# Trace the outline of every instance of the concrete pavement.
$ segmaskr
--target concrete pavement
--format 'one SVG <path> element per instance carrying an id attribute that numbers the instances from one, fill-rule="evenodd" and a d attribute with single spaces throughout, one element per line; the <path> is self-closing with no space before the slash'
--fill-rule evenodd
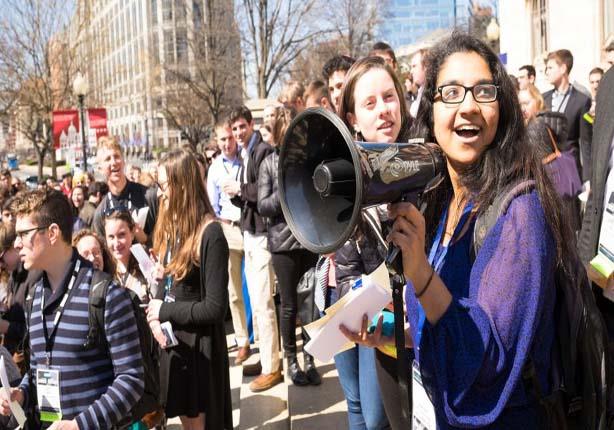
<path id="1" fill-rule="evenodd" d="M 233 422 L 235 430 L 251 430 L 256 429 L 279 430 L 302 430 L 325 429 L 345 430 L 348 428 L 346 403 L 338 380 L 338 376 L 333 362 L 325 363 L 316 362 L 322 378 L 322 384 L 318 386 L 296 387 L 286 377 L 284 382 L 266 391 L 259 393 L 252 393 L 248 386 L 254 377 L 242 377 L 242 367 L 234 365 L 234 359 L 237 353 L 236 348 L 229 353 L 231 366 L 230 371 L 231 391 L 233 407 Z M 180 419 L 176 418 L 168 421 L 168 430 L 180 430 Z M 257 348 L 248 362 L 258 362 Z M 227 340 L 229 345 L 234 342 L 233 335 L 229 334 Z M 302 353 L 299 353 L 299 363 L 303 362 Z M 300 340 L 300 333 L 296 336 Z"/>

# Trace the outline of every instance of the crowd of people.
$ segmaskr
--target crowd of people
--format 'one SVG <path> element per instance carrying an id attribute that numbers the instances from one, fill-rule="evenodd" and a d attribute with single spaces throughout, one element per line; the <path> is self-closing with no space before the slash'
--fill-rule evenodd
<path id="1" fill-rule="evenodd" d="M 413 55 L 409 75 L 400 75 L 393 48 L 380 41 L 365 58 L 334 56 L 323 67 L 323 80 L 287 83 L 275 104 L 266 106 L 259 129 L 248 107 L 235 105 L 215 126 L 214 160 L 189 148 L 170 149 L 148 173 L 126 164 L 121 146 L 112 137 L 101 137 L 97 148 L 98 166 L 105 182 L 96 182 L 92 175 L 40 183 L 37 189 L 27 190 L 6 171 L 0 173 L 0 265 L 2 272 L 0 299 L 0 350 L 13 388 L 0 391 L 0 411 L 5 417 L 0 426 L 17 427 L 10 401 L 19 403 L 27 412 L 29 428 L 73 429 L 100 428 L 154 428 L 170 417 L 180 417 L 183 429 L 233 429 L 229 374 L 229 347 L 238 349 L 233 363 L 252 379 L 249 390 L 261 393 L 287 379 L 296 386 L 318 385 L 323 381 L 312 356 L 303 350 L 304 363 L 299 363 L 296 331 L 311 320 L 298 314 L 303 306 L 296 289 L 309 273 L 326 290 L 310 297 L 320 314 L 357 286 L 356 280 L 383 264 L 387 248 L 375 237 L 383 235 L 402 252 L 408 381 L 400 381 L 394 339 L 381 328 L 393 316 L 391 304 L 358 332 L 338 328 L 355 345 L 333 357 L 347 405 L 349 429 L 407 429 L 407 407 L 415 428 L 544 428 L 543 403 L 522 381 L 529 362 L 544 396 L 555 390 L 551 376 L 559 364 L 553 359 L 557 335 L 558 273 L 572 273 L 576 260 L 587 264 L 597 253 L 604 220 L 614 204 L 614 71 L 595 68 L 589 73 L 590 92 L 569 81 L 574 59 L 569 50 L 552 51 L 546 59 L 546 76 L 554 88 L 543 94 L 535 87 L 535 68 L 527 64 L 512 77 L 491 48 L 469 35 L 458 33 Z M 357 141 L 393 144 L 417 137 L 438 144 L 446 158 L 443 183 L 425 195 L 425 211 L 405 202 L 365 209 L 353 236 L 334 253 L 318 256 L 302 246 L 283 216 L 278 179 L 279 159 L 290 122 L 304 110 L 316 106 L 336 113 Z M 614 275 L 604 276 L 589 270 L 595 299 L 608 332 L 611 349 L 614 336 Z M 520 184 L 523 190 L 514 194 L 478 246 L 474 230 L 477 221 L 495 201 Z M 227 345 L 225 326 L 228 309 L 234 332 L 234 345 Z M 401 382 L 414 386 L 409 400 L 398 394 Z M 259 362 L 249 361 L 255 342 L 259 349 Z M 614 64 L 614 45 L 606 48 L 606 59 Z M 302 329 L 303 345 L 310 339 Z M 610 360 L 605 373 L 614 371 Z"/>

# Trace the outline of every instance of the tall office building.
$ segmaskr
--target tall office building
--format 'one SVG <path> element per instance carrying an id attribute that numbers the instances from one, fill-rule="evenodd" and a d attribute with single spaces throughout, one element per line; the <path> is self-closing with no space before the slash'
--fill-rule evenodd
<path id="1" fill-rule="evenodd" d="M 181 131 L 171 128 L 163 113 L 163 108 L 168 91 L 177 83 L 168 72 L 168 67 L 196 74 L 196 61 L 216 62 L 217 58 L 195 59 L 190 47 L 195 35 L 202 36 L 211 26 L 206 20 L 215 20 L 215 28 L 226 27 L 228 36 L 232 41 L 232 54 L 224 60 L 235 62 L 237 85 L 225 96 L 233 101 L 241 99 L 241 57 L 239 36 L 234 17 L 233 3 L 225 0 L 79 0 L 76 16 L 83 15 L 85 20 L 84 42 L 81 47 L 82 57 L 87 59 L 82 71 L 86 74 L 90 85 L 90 92 L 86 101 L 89 107 L 106 107 L 108 116 L 108 128 L 111 135 L 118 136 L 124 146 L 145 146 L 146 140 L 150 146 L 171 146 L 179 142 Z"/>
<path id="2" fill-rule="evenodd" d="M 451 29 L 456 26 L 466 28 L 470 16 L 471 0 L 389 0 L 386 10 L 387 14 L 383 19 L 378 29 L 379 38 L 387 42 L 394 48 L 413 44 L 423 37 L 439 29 Z"/>

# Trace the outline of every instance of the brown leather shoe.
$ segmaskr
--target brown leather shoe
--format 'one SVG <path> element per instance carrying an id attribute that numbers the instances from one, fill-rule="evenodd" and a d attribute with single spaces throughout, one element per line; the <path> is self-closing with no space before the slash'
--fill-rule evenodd
<path id="1" fill-rule="evenodd" d="M 283 377 L 281 371 L 277 371 L 269 374 L 262 374 L 255 379 L 251 382 L 249 387 L 252 392 L 259 392 L 267 390 L 280 383 L 283 381 Z"/>
<path id="2" fill-rule="evenodd" d="M 251 353 L 250 346 L 246 345 L 240 348 L 239 347 L 238 353 L 235 359 L 235 365 L 239 365 L 241 364 L 250 357 Z"/>
<path id="3" fill-rule="evenodd" d="M 261 364 L 259 360 L 258 362 L 252 363 L 244 363 L 242 368 L 242 372 L 244 376 L 257 376 L 261 374 L 262 370 Z"/>

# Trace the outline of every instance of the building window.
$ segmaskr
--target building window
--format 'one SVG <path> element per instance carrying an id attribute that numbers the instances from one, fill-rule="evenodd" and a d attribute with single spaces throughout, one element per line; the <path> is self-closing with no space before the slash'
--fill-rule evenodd
<path id="1" fill-rule="evenodd" d="M 193 16 L 193 24 L 195 29 L 198 29 L 202 27 L 203 21 L 202 0 L 193 0 L 192 12 Z"/>
<path id="2" fill-rule="evenodd" d="M 172 0 L 162 0 L 162 8 L 163 22 L 168 22 L 172 21 L 173 17 L 172 8 Z"/>
<path id="3" fill-rule="evenodd" d="M 158 36 L 157 32 L 154 32 L 153 37 L 152 48 L 154 59 L 154 64 L 156 65 L 160 65 L 159 44 Z"/>
<path id="4" fill-rule="evenodd" d="M 179 23 L 184 23 L 186 18 L 186 15 L 185 0 L 175 0 L 175 14 L 176 22 Z"/>
<path id="5" fill-rule="evenodd" d="M 609 41 L 607 40 L 614 36 L 614 2 L 611 0 L 603 0 L 603 29 L 604 41 Z"/>
<path id="6" fill-rule="evenodd" d="M 547 0 L 533 0 L 532 12 L 533 22 L 533 35 L 532 39 L 533 47 L 533 56 L 534 58 L 548 51 L 548 33 Z"/>
<path id="7" fill-rule="evenodd" d="M 178 29 L 176 34 L 177 56 L 177 63 L 180 64 L 187 63 L 188 59 L 188 48 L 187 33 L 185 29 Z"/>
<path id="8" fill-rule="evenodd" d="M 168 30 L 169 31 L 164 31 L 164 54 L 165 62 L 172 65 L 175 61 L 175 55 L 174 48 L 175 50 L 174 36 L 172 31 Z"/>
<path id="9" fill-rule="evenodd" d="M 159 0 L 151 0 L 151 4 L 152 24 L 155 25 L 156 25 L 158 21 L 157 12 L 157 1 Z"/>

